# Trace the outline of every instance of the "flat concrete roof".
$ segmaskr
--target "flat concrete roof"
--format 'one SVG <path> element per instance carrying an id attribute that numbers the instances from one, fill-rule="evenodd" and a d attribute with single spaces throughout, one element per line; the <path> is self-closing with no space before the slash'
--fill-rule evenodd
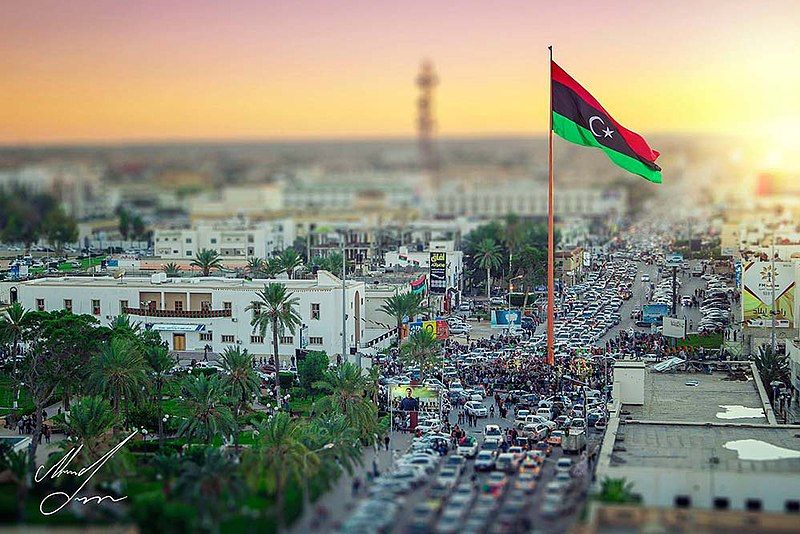
<path id="1" fill-rule="evenodd" d="M 728 380 L 726 373 L 716 372 L 711 374 L 691 373 L 658 373 L 647 369 L 644 378 L 644 405 L 622 405 L 621 416 L 623 420 L 630 418 L 642 421 L 664 421 L 767 424 L 767 420 L 763 413 L 763 406 L 754 381 L 751 376 L 747 381 Z M 746 411 L 746 415 L 761 414 L 755 417 L 737 417 Z"/>
<path id="2" fill-rule="evenodd" d="M 800 456 L 800 437 L 800 427 L 756 425 L 702 425 L 646 423 L 628 422 L 620 425 L 610 463 L 610 467 L 650 467 L 668 470 L 679 469 L 748 473 L 758 472 L 800 474 L 800 457 L 765 460 L 748 460 L 739 458 L 740 452 L 726 448 L 726 444 L 733 446 L 731 442 L 753 440 L 796 452 L 796 456 Z M 769 447 L 759 442 L 756 447 L 763 449 Z M 715 463 L 711 458 L 719 458 Z"/>

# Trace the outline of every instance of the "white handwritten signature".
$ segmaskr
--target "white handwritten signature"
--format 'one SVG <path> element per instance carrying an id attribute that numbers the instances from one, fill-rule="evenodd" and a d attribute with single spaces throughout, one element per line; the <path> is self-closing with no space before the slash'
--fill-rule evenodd
<path id="1" fill-rule="evenodd" d="M 63 458 L 43 473 L 44 465 L 38 467 L 33 479 L 38 483 L 47 478 L 55 479 L 64 474 L 73 475 L 80 478 L 87 475 L 75 492 L 71 495 L 64 492 L 54 492 L 44 497 L 40 503 L 39 511 L 46 516 L 51 515 L 61 510 L 73 500 L 81 502 L 85 505 L 90 502 L 100 503 L 107 499 L 113 502 L 118 502 L 127 498 L 127 496 L 116 498 L 108 495 L 102 496 L 98 495 L 89 497 L 75 497 L 86 485 L 102 466 L 106 463 L 130 440 L 139 432 L 134 431 L 113 448 L 89 466 L 84 467 L 77 471 L 66 469 L 83 448 L 83 444 L 68 451 Z M 47 510 L 46 503 L 56 507 L 51 510 Z"/>

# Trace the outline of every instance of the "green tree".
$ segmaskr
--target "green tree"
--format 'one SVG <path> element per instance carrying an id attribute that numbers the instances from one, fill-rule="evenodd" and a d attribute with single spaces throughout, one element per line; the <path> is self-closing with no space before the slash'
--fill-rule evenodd
<path id="1" fill-rule="evenodd" d="M 222 269 L 222 263 L 217 251 L 203 248 L 203 249 L 197 252 L 195 258 L 191 263 L 191 265 L 199 268 L 203 276 L 207 277 L 213 269 Z"/>
<path id="2" fill-rule="evenodd" d="M 183 420 L 178 433 L 190 440 L 197 437 L 205 443 L 210 444 L 215 435 L 227 436 L 236 431 L 236 422 L 233 414 L 228 405 L 224 386 L 216 375 L 209 377 L 202 374 L 195 376 L 186 376 L 181 383 L 181 391 L 182 403 L 180 409 Z"/>
<path id="3" fill-rule="evenodd" d="M 177 263 L 173 262 L 169 262 L 162 266 L 162 271 L 169 277 L 177 277 L 181 276 L 181 268 Z"/>
<path id="4" fill-rule="evenodd" d="M 339 414 L 344 415 L 351 427 L 358 430 L 360 437 L 372 440 L 378 428 L 378 419 L 377 406 L 367 397 L 370 386 L 368 378 L 362 375 L 360 368 L 349 362 L 344 362 L 339 365 L 326 371 L 323 379 L 314 384 L 315 388 L 327 393 L 315 402 L 314 409 L 323 414 Z"/>
<path id="5" fill-rule="evenodd" d="M 276 412 L 269 420 L 258 425 L 255 432 L 258 438 L 246 460 L 251 483 L 257 488 L 265 481 L 268 490 L 275 496 L 278 533 L 286 529 L 285 511 L 285 493 L 289 481 L 299 481 L 308 474 L 315 471 L 319 463 L 319 456 L 307 447 L 303 441 L 305 429 L 299 422 L 294 420 L 284 412 Z"/>
<path id="6" fill-rule="evenodd" d="M 253 301 L 246 307 L 246 311 L 253 311 L 251 322 L 254 332 L 258 332 L 262 337 L 266 337 L 267 330 L 271 330 L 273 345 L 273 364 L 275 368 L 276 399 L 278 403 L 278 410 L 282 405 L 279 375 L 280 368 L 279 351 L 279 335 L 288 329 L 294 336 L 296 329 L 301 325 L 302 320 L 297 311 L 299 300 L 288 292 L 285 285 L 277 283 L 272 283 L 264 286 L 264 289 L 256 293 L 257 299 Z"/>
<path id="7" fill-rule="evenodd" d="M 407 343 L 401 348 L 401 360 L 404 365 L 419 368 L 420 370 L 421 379 L 424 379 L 425 375 L 433 372 L 437 369 L 441 369 L 442 363 L 441 344 L 432 333 L 427 330 L 420 329 L 409 336 Z"/>
<path id="8" fill-rule="evenodd" d="M 146 227 L 143 220 L 141 216 L 137 214 L 132 218 L 131 222 L 131 226 L 132 234 L 134 238 L 140 240 L 144 240 L 147 236 Z"/>
<path id="9" fill-rule="evenodd" d="M 342 271 L 343 258 L 341 252 L 330 252 L 326 257 L 316 256 L 312 261 L 312 266 L 322 270 L 328 271 L 336 276 L 341 276 Z"/>
<path id="10" fill-rule="evenodd" d="M 753 359 L 762 381 L 770 400 L 774 402 L 772 382 L 779 381 L 785 384 L 789 384 L 790 375 L 789 368 L 789 360 L 787 355 L 773 351 L 772 346 L 768 344 L 760 346 L 758 352 Z"/>
<path id="11" fill-rule="evenodd" d="M 318 381 L 323 379 L 325 373 L 330 365 L 330 361 L 327 355 L 324 351 L 310 351 L 306 356 L 304 360 L 297 362 L 298 377 L 302 386 L 309 392 L 313 392 L 313 384 Z"/>
<path id="12" fill-rule="evenodd" d="M 524 245 L 513 259 L 511 271 L 522 277 L 521 282 L 525 292 L 523 304 L 523 310 L 527 305 L 529 293 L 532 287 L 545 283 L 547 270 L 547 249 L 529 245 Z"/>
<path id="13" fill-rule="evenodd" d="M 267 262 L 262 258 L 255 257 L 251 257 L 247 259 L 246 271 L 251 278 L 262 278 L 266 270 Z"/>
<path id="14" fill-rule="evenodd" d="M 220 358 L 221 372 L 222 376 L 221 381 L 227 395 L 232 399 L 236 399 L 236 415 L 242 414 L 249 404 L 250 399 L 259 392 L 260 380 L 254 368 L 254 357 L 246 351 L 237 346 L 226 348 Z"/>
<path id="15" fill-rule="evenodd" d="M 118 210 L 118 229 L 120 233 L 124 240 L 128 239 L 131 229 L 131 217 L 129 212 L 121 206 Z"/>
<path id="16" fill-rule="evenodd" d="M 42 221 L 42 231 L 47 240 L 59 253 L 65 243 L 75 243 L 78 239 L 78 230 L 77 225 L 74 219 L 66 214 L 60 206 L 55 206 L 50 212 L 45 215 Z"/>
<path id="17" fill-rule="evenodd" d="M 69 435 L 83 445 L 86 451 L 86 459 L 96 458 L 104 452 L 110 437 L 110 432 L 118 421 L 118 417 L 112 409 L 108 401 L 98 396 L 86 396 L 73 403 L 68 418 L 63 414 L 56 416 L 67 429 Z M 75 446 L 71 441 L 64 444 L 69 448 Z"/>
<path id="18" fill-rule="evenodd" d="M 282 270 L 286 272 L 289 279 L 292 279 L 296 270 L 303 265 L 302 256 L 293 248 L 290 247 L 283 250 L 278 256 Z"/>
<path id="19" fill-rule="evenodd" d="M 89 379 L 93 391 L 106 398 L 110 398 L 114 413 L 118 415 L 124 404 L 126 415 L 131 402 L 139 398 L 144 387 L 147 383 L 147 378 L 145 362 L 142 354 L 137 345 L 127 338 L 115 336 L 103 348 L 101 353 L 92 363 L 90 368 Z"/>
<path id="20" fill-rule="evenodd" d="M 502 260 L 502 254 L 500 246 L 494 240 L 488 239 L 484 239 L 476 246 L 476 260 L 479 267 L 485 270 L 486 274 L 486 279 L 487 299 L 491 298 L 491 270 L 499 268 Z"/>
<path id="21" fill-rule="evenodd" d="M 14 409 L 17 405 L 19 386 L 19 380 L 17 374 L 17 352 L 28 322 L 28 312 L 19 302 L 15 302 L 9 307 L 4 310 L 0 316 L 0 331 L 4 339 L 10 340 L 9 352 L 12 356 L 12 376 L 13 398 Z"/>
<path id="22" fill-rule="evenodd" d="M 383 305 L 379 307 L 379 310 L 393 317 L 396 321 L 397 337 L 397 343 L 399 347 L 402 340 L 402 323 L 404 318 L 408 317 L 409 321 L 415 316 L 423 312 L 425 308 L 421 305 L 422 299 L 422 295 L 409 292 L 410 293 L 397 294 L 387 298 Z"/>
<path id="23" fill-rule="evenodd" d="M 199 453 L 194 454 L 181 463 L 180 475 L 176 482 L 175 491 L 177 498 L 190 505 L 197 512 L 201 530 L 208 532 L 219 531 L 219 525 L 224 519 L 237 513 L 237 506 L 244 495 L 244 481 L 241 470 L 233 461 L 218 449 L 209 447 Z"/>
<path id="24" fill-rule="evenodd" d="M 640 501 L 640 497 L 633 492 L 633 484 L 629 482 L 624 478 L 613 478 L 605 477 L 601 483 L 601 491 L 597 498 L 601 501 L 608 503 L 635 503 Z"/>
<path id="25" fill-rule="evenodd" d="M 164 416 L 163 401 L 163 389 L 169 378 L 169 374 L 176 362 L 169 354 L 166 348 L 159 346 L 150 346 L 145 350 L 144 355 L 147 368 L 147 372 L 150 377 L 153 394 L 153 398 L 157 407 L 159 444 L 163 448 L 164 440 L 164 433 L 163 420 Z"/>
<path id="26" fill-rule="evenodd" d="M 0 479 L 15 486 L 17 506 L 16 513 L 16 519 L 20 520 L 24 518 L 25 505 L 27 498 L 28 487 L 26 481 L 26 477 L 29 469 L 26 451 L 14 451 L 10 445 L 3 443 L 0 446 Z"/>

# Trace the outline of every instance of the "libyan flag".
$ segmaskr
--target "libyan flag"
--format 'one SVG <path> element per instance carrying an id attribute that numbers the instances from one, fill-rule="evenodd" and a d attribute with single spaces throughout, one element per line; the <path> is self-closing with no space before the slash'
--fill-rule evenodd
<path id="1" fill-rule="evenodd" d="M 601 149 L 617 165 L 654 183 L 662 183 L 661 169 L 655 162 L 660 154 L 651 148 L 641 136 L 625 128 L 612 118 L 593 96 L 554 62 L 551 63 L 552 119 L 554 133 L 572 143 Z"/>

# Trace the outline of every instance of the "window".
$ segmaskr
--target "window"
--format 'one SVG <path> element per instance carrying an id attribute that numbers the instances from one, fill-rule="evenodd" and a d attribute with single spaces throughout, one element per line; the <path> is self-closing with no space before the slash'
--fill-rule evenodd
<path id="1" fill-rule="evenodd" d="M 794 500 L 787 500 L 785 503 L 785 513 L 800 513 L 800 501 Z"/>
<path id="2" fill-rule="evenodd" d="M 185 241 L 185 243 L 190 244 L 192 243 L 192 239 L 190 238 L 186 238 Z"/>
<path id="3" fill-rule="evenodd" d="M 247 242 L 250 243 L 254 243 L 254 236 L 252 234 L 248 234 L 247 238 Z"/>
<path id="4" fill-rule="evenodd" d="M 211 302 L 209 301 L 201 301 L 201 310 L 204 311 L 210 311 L 211 309 Z"/>
<path id="5" fill-rule="evenodd" d="M 186 252 L 186 256 L 188 257 L 192 257 L 193 256 L 193 252 L 191 250 L 187 250 Z"/>
<path id="6" fill-rule="evenodd" d="M 120 310 L 120 314 L 124 314 L 127 307 L 128 309 L 129 305 L 129 304 L 127 300 L 120 300 L 119 302 Z"/>
<path id="7" fill-rule="evenodd" d="M 175 311 L 182 311 L 183 309 L 183 302 L 181 301 L 175 301 L 174 306 Z"/>
<path id="8" fill-rule="evenodd" d="M 293 345 L 294 341 L 293 340 L 293 336 L 282 336 L 280 339 L 280 343 L 283 344 Z"/>
<path id="9" fill-rule="evenodd" d="M 319 320 L 320 318 L 320 304 L 318 303 L 312 303 L 311 306 L 311 319 L 314 320 Z"/>
<path id="10" fill-rule="evenodd" d="M 100 301 L 101 300 L 93 299 L 92 302 L 92 313 L 95 315 L 99 315 L 101 314 Z"/>
<path id="11" fill-rule="evenodd" d="M 323 337 L 316 337 L 313 336 L 309 337 L 309 344 L 314 345 L 322 345 L 323 343 Z"/>
<path id="12" fill-rule="evenodd" d="M 223 309 L 226 310 L 231 310 L 232 308 L 232 303 L 230 302 L 223 302 Z"/>
<path id="13" fill-rule="evenodd" d="M 199 337 L 200 341 L 204 341 L 208 342 L 213 341 L 213 332 L 209 331 L 210 332 L 200 332 Z"/>
<path id="14" fill-rule="evenodd" d="M 691 507 L 691 497 L 683 495 L 681 496 L 676 496 L 674 500 L 675 507 L 680 508 L 687 508 Z"/>
<path id="15" fill-rule="evenodd" d="M 72 310 L 72 300 L 70 299 L 64 299 L 64 309 L 71 312 Z"/>
<path id="16" fill-rule="evenodd" d="M 45 311 L 45 300 L 43 299 L 36 299 L 36 306 L 38 311 Z"/>
<path id="17" fill-rule="evenodd" d="M 263 336 L 257 335 L 251 335 L 250 338 L 250 342 L 252 343 L 263 344 L 264 340 Z"/>
<path id="18" fill-rule="evenodd" d="M 215 244 L 217 243 L 217 239 L 215 238 L 211 238 L 210 241 L 211 244 Z"/>
<path id="19" fill-rule="evenodd" d="M 233 335 L 222 335 L 220 340 L 224 343 L 234 343 L 235 341 L 235 336 Z"/>
<path id="20" fill-rule="evenodd" d="M 760 499 L 747 499 L 745 502 L 745 506 L 746 510 L 754 512 L 758 512 L 762 510 L 762 503 Z"/>
<path id="21" fill-rule="evenodd" d="M 714 508 L 720 510 L 727 510 L 729 507 L 729 499 L 724 497 L 718 497 L 714 499 Z"/>
<path id="22" fill-rule="evenodd" d="M 261 311 L 261 304 L 257 302 L 253 302 L 255 303 L 252 303 L 252 312 L 254 317 L 258 315 Z"/>

